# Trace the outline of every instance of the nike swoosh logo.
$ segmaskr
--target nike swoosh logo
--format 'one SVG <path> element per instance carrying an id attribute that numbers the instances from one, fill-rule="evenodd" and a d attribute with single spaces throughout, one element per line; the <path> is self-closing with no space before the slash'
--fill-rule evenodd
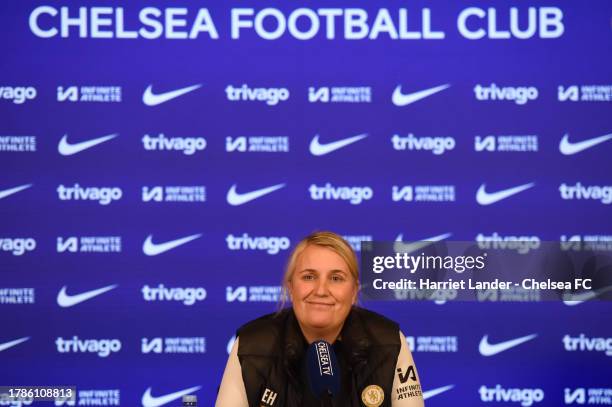
<path id="1" fill-rule="evenodd" d="M 3 343 L 4 344 L 0 344 L 0 352 L 15 346 L 26 341 L 30 339 L 30 337 L 25 337 L 18 339 Z"/>
<path id="2" fill-rule="evenodd" d="M 233 206 L 238 206 L 259 198 L 263 196 L 271 193 L 282 188 L 286 185 L 283 183 L 245 193 L 238 193 L 236 190 L 236 184 L 232 185 L 227 194 L 227 203 Z"/>
<path id="3" fill-rule="evenodd" d="M 312 140 L 310 144 L 310 151 L 312 155 L 316 156 L 320 156 L 325 155 L 356 142 L 368 136 L 366 134 L 362 134 L 354 136 L 326 144 L 321 144 L 319 141 L 319 135 L 316 135 Z"/>
<path id="4" fill-rule="evenodd" d="M 117 287 L 117 284 L 116 284 L 88 291 L 75 295 L 68 295 L 66 292 L 66 286 L 63 286 L 58 294 L 57 298 L 57 302 L 59 306 L 64 308 L 73 306 L 90 299 L 102 294 L 113 289 Z"/>
<path id="5" fill-rule="evenodd" d="M 489 205 L 497 202 L 519 193 L 532 187 L 536 184 L 533 182 L 492 193 L 486 192 L 485 188 L 486 184 L 482 184 L 479 188 L 476 195 L 476 201 L 481 205 Z"/>
<path id="6" fill-rule="evenodd" d="M 0 199 L 2 199 L 16 193 L 31 187 L 34 184 L 25 184 L 20 186 L 19 186 L 1 191 L 0 192 Z"/>
<path id="7" fill-rule="evenodd" d="M 598 290 L 593 290 L 581 293 L 577 293 L 565 292 L 562 296 L 564 304 L 568 306 L 575 306 L 587 301 L 593 300 L 602 294 L 612 290 L 612 286 L 608 286 Z"/>
<path id="8" fill-rule="evenodd" d="M 398 85 L 395 89 L 392 95 L 392 101 L 394 105 L 399 106 L 405 106 L 425 98 L 448 88 L 451 84 L 446 84 L 431 88 L 407 94 L 403 94 L 401 91 L 401 85 Z"/>
<path id="9" fill-rule="evenodd" d="M 452 389 L 455 385 L 448 385 L 442 387 L 426 391 L 422 393 L 423 395 L 423 399 L 426 400 L 429 398 L 433 397 L 440 394 Z"/>
<path id="10" fill-rule="evenodd" d="M 517 346 L 533 339 L 538 335 L 536 334 L 532 334 L 526 336 L 498 343 L 493 345 L 488 343 L 488 335 L 483 336 L 480 342 L 479 347 L 479 351 L 482 356 L 492 356 Z"/>
<path id="11" fill-rule="evenodd" d="M 158 255 L 194 240 L 200 238 L 203 234 L 195 234 L 193 235 L 158 244 L 153 243 L 152 239 L 152 235 L 148 235 L 143 245 L 143 252 L 145 255 L 152 256 Z"/>
<path id="12" fill-rule="evenodd" d="M 67 141 L 67 135 L 63 136 L 58 145 L 58 152 L 62 155 L 66 156 L 73 155 L 82 151 L 88 149 L 97 145 L 103 143 L 116 137 L 119 134 L 109 134 L 111 135 L 104 136 L 97 138 L 77 143 L 71 144 Z"/>
<path id="13" fill-rule="evenodd" d="M 142 407 L 158 407 L 180 398 L 183 396 L 191 394 L 199 390 L 203 386 L 194 386 L 194 387 L 168 394 L 163 396 L 155 397 L 151 395 L 151 387 L 147 388 L 142 398 Z"/>
<path id="14" fill-rule="evenodd" d="M 148 86 L 143 94 L 142 100 L 145 105 L 150 106 L 155 106 L 163 103 L 188 93 L 200 88 L 203 84 L 198 84 L 158 94 L 154 94 L 152 90 L 152 85 Z"/>
<path id="15" fill-rule="evenodd" d="M 559 146 L 559 150 L 562 154 L 567 155 L 572 155 L 580 152 L 612 139 L 612 133 L 605 135 L 578 142 L 572 143 L 569 140 L 569 135 L 565 134 L 561 140 Z"/>
<path id="16" fill-rule="evenodd" d="M 444 240 L 450 237 L 453 233 L 446 233 L 439 235 L 435 236 L 422 240 L 409 243 L 403 243 L 403 234 L 399 234 L 396 238 L 394 245 L 394 251 L 397 253 L 411 253 L 415 251 L 419 250 L 430 245 L 430 244 Z"/>

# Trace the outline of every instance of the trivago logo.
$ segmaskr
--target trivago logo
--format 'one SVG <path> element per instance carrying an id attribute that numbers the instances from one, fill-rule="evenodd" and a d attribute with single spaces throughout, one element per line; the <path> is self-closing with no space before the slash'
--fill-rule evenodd
<path id="1" fill-rule="evenodd" d="M 250 236 L 246 233 L 242 233 L 241 235 L 228 234 L 226 238 L 227 246 L 229 250 L 255 250 L 264 251 L 271 255 L 277 254 L 282 250 L 287 250 L 290 245 L 290 239 L 285 236 L 272 236 L 268 237 L 264 236 Z"/>
<path id="2" fill-rule="evenodd" d="M 479 393 L 482 402 L 511 402 L 518 403 L 524 407 L 528 407 L 536 403 L 543 401 L 545 395 L 543 390 L 538 388 L 504 388 L 498 384 L 495 387 L 489 388 L 483 385 L 479 388 Z"/>
<path id="3" fill-rule="evenodd" d="M 162 284 L 160 284 L 156 287 L 151 287 L 147 285 L 143 286 L 141 290 L 144 300 L 148 302 L 163 301 L 177 301 L 181 302 L 185 305 L 190 306 L 194 305 L 198 301 L 203 301 L 207 295 L 205 288 L 201 287 L 176 287 L 170 288 L 166 287 Z"/>
<path id="4" fill-rule="evenodd" d="M 563 200 L 598 200 L 603 204 L 608 204 L 612 203 L 612 186 L 604 186 L 598 185 L 584 186 L 581 182 L 577 182 L 574 186 L 568 185 L 564 183 L 559 186 L 560 195 Z"/>
<path id="5" fill-rule="evenodd" d="M 152 136 L 148 134 L 145 134 L 142 139 L 144 149 L 148 151 L 179 151 L 186 155 L 192 155 L 199 151 L 201 151 L 205 149 L 207 145 L 206 139 L 202 137 L 168 137 L 161 133 L 156 136 Z"/>
<path id="6" fill-rule="evenodd" d="M 612 337 L 604 338 L 606 337 L 588 337 L 582 333 L 577 337 L 573 337 L 569 335 L 565 335 L 562 340 L 565 350 L 569 352 L 579 351 L 580 352 L 587 352 L 585 351 L 594 352 L 602 352 L 608 356 L 612 356 Z"/>
<path id="7" fill-rule="evenodd" d="M 81 187 L 77 182 L 71 187 L 60 185 L 57 188 L 58 198 L 63 201 L 69 201 L 73 200 L 78 201 L 82 200 L 89 201 L 97 201 L 101 205 L 107 205 L 114 201 L 121 199 L 123 193 L 120 187 Z"/>
<path id="8" fill-rule="evenodd" d="M 227 95 L 227 99 L 234 102 L 241 101 L 255 101 L 264 102 L 268 105 L 272 106 L 284 101 L 288 100 L 290 94 L 288 88 L 251 88 L 246 83 L 239 87 L 235 87 L 229 84 L 225 89 Z"/>
<path id="9" fill-rule="evenodd" d="M 29 251 L 33 251 L 36 247 L 36 240 L 32 238 L 0 238 L 0 252 L 7 252 L 11 253 L 15 256 L 20 256 Z"/>
<path id="10" fill-rule="evenodd" d="M 399 151 L 426 151 L 431 152 L 435 155 L 440 155 L 455 148 L 456 142 L 453 137 L 417 137 L 411 133 L 404 137 L 397 135 L 392 136 L 391 140 L 394 150 Z"/>
<path id="11" fill-rule="evenodd" d="M 541 240 L 538 236 L 532 235 L 512 236 L 514 235 L 501 235 L 494 231 L 491 235 L 486 235 L 482 233 L 478 234 L 475 239 L 480 249 L 507 250 L 515 250 L 521 254 L 526 254 L 531 250 L 535 250 L 539 248 L 541 244 Z"/>
<path id="12" fill-rule="evenodd" d="M 532 86 L 526 87 L 499 87 L 493 82 L 490 86 L 485 86 L 478 84 L 474 87 L 475 98 L 480 101 L 513 101 L 518 105 L 523 105 L 530 101 L 536 100 L 538 97 L 538 89 Z"/>
<path id="13" fill-rule="evenodd" d="M 101 357 L 106 357 L 113 353 L 120 352 L 122 345 L 120 339 L 86 339 L 82 340 L 77 337 L 79 336 L 74 336 L 70 339 L 65 339 L 59 336 L 55 341 L 58 353 L 94 353 Z"/>
<path id="14" fill-rule="evenodd" d="M 0 86 L 0 100 L 6 100 L 11 101 L 15 104 L 22 104 L 29 100 L 36 98 L 37 92 L 35 88 L 30 86 L 24 87 Z"/>
<path id="15" fill-rule="evenodd" d="M 373 191 L 371 187 L 367 186 L 340 186 L 336 187 L 328 182 L 322 186 L 318 186 L 312 183 L 309 188 L 310 195 L 312 200 L 339 200 L 348 201 L 353 205 L 357 205 L 365 201 L 372 199 L 373 195 Z"/>

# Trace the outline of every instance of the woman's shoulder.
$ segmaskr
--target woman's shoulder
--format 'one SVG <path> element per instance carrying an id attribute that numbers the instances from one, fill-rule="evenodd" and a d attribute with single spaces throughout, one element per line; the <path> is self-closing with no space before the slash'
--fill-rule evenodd
<path id="1" fill-rule="evenodd" d="M 352 310 L 358 316 L 366 323 L 375 325 L 379 325 L 387 327 L 391 329 L 399 329 L 398 323 L 383 315 L 374 311 L 363 308 L 362 307 L 354 306 Z"/>
<path id="2" fill-rule="evenodd" d="M 351 313 L 351 317 L 353 321 L 353 332 L 360 330 L 369 333 L 371 338 L 380 345 L 387 344 L 396 344 L 399 340 L 399 324 L 379 313 L 360 307 L 354 306 Z"/>

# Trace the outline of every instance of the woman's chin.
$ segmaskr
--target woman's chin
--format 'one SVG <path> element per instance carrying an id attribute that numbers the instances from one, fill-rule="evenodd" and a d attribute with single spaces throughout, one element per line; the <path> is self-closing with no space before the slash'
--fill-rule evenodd
<path id="1" fill-rule="evenodd" d="M 319 329 L 322 330 L 330 328 L 332 325 L 332 318 L 325 316 L 311 316 L 308 320 L 308 324 L 311 328 L 315 329 Z"/>

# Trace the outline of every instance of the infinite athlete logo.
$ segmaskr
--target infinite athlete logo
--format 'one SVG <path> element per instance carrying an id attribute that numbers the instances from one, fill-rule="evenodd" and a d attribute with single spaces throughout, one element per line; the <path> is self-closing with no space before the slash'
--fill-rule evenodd
<path id="1" fill-rule="evenodd" d="M 413 381 L 417 381 L 416 373 L 415 369 L 413 365 L 410 365 L 407 369 L 405 373 L 403 373 L 401 368 L 398 368 L 397 370 L 399 382 L 402 384 L 406 383 L 409 379 Z"/>

